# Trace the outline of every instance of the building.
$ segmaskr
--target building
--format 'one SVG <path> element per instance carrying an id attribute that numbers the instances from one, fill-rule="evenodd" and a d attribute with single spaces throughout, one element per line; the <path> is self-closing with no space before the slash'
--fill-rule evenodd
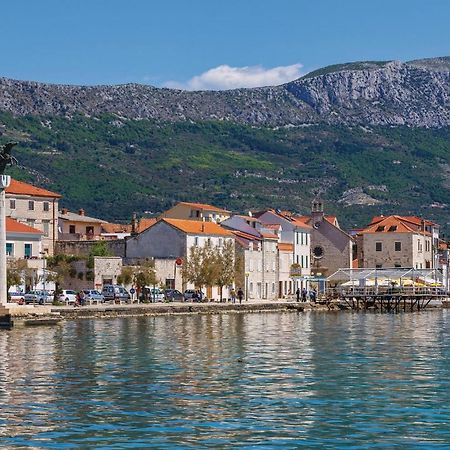
<path id="1" fill-rule="evenodd" d="M 306 221 L 301 220 L 290 212 L 270 209 L 255 214 L 262 226 L 271 231 L 278 236 L 278 248 L 281 249 L 281 255 L 279 277 L 279 296 L 293 295 L 297 288 L 307 288 L 309 279 L 311 275 L 311 236 L 312 228 Z M 295 277 L 291 269 L 293 265 L 297 266 Z"/>
<path id="2" fill-rule="evenodd" d="M 434 268 L 433 243 L 433 230 L 430 222 L 415 218 L 393 215 L 385 217 L 374 217 L 369 225 L 357 234 L 357 249 L 358 267 L 383 268 L 400 267 L 420 269 L 429 269 Z"/>
<path id="3" fill-rule="evenodd" d="M 168 218 L 192 220 L 210 222 L 219 223 L 230 217 L 230 212 L 224 209 L 207 204 L 184 202 L 180 202 L 162 214 L 161 214 L 160 218 Z"/>
<path id="4" fill-rule="evenodd" d="M 275 230 L 271 227 L 266 227 L 256 217 L 241 215 L 234 215 L 220 224 L 230 230 L 235 235 L 236 249 L 237 257 L 241 259 L 242 263 L 242 274 L 239 281 L 246 293 L 246 297 L 252 299 L 265 299 L 272 300 L 279 297 L 278 284 L 278 260 L 277 245 L 279 237 Z"/>
<path id="5" fill-rule="evenodd" d="M 10 286 L 10 292 L 20 291 L 24 292 L 31 289 L 53 289 L 55 284 L 47 282 L 46 260 L 42 251 L 42 240 L 44 236 L 43 232 L 6 216 L 6 251 L 8 267 L 13 267 L 16 263 L 20 263 L 22 282 L 19 286 Z"/>
<path id="6" fill-rule="evenodd" d="M 86 217 L 84 209 L 80 209 L 78 213 L 70 212 L 67 208 L 63 208 L 59 213 L 58 233 L 58 240 L 67 241 L 74 241 L 97 240 L 102 239 L 102 225 L 106 222 L 103 220 L 87 216 Z"/>
<path id="7" fill-rule="evenodd" d="M 53 256 L 55 243 L 58 236 L 58 205 L 61 195 L 32 185 L 27 183 L 11 179 L 11 184 L 6 190 L 6 215 L 19 222 L 25 224 L 42 232 L 42 253 Z"/>
<path id="8" fill-rule="evenodd" d="M 152 258 L 156 259 L 167 259 L 171 261 L 181 260 L 184 261 L 189 254 L 191 247 L 202 247 L 207 244 L 213 247 L 221 247 L 228 241 L 234 242 L 234 235 L 228 230 L 213 222 L 204 222 L 196 220 L 188 220 L 168 218 L 162 218 L 141 233 L 127 239 L 126 252 L 127 261 L 131 264 L 135 260 L 143 260 Z M 219 298 L 219 289 L 216 285 L 208 288 L 206 293 L 208 298 Z M 157 275 L 160 279 L 162 285 L 170 285 L 172 282 L 172 278 L 166 279 L 161 278 L 161 274 L 157 272 Z M 195 288 L 195 286 L 183 279 L 182 290 Z M 177 267 L 173 265 L 174 271 L 182 270 L 182 266 Z M 228 295 L 227 289 L 224 289 L 224 297 Z M 173 279 L 177 279 L 176 272 Z"/>

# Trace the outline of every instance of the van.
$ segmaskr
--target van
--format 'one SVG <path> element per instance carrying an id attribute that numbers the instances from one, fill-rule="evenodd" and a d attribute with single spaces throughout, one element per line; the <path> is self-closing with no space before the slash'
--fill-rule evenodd
<path id="1" fill-rule="evenodd" d="M 118 285 L 104 285 L 102 290 L 102 294 L 104 298 L 105 301 L 113 301 L 117 300 L 122 301 L 127 301 L 130 299 L 130 295 L 127 290 L 123 287 Z"/>

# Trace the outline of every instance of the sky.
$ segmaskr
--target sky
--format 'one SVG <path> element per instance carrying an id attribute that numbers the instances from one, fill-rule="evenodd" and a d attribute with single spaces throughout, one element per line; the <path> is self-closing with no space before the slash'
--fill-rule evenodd
<path id="1" fill-rule="evenodd" d="M 331 64 L 363 60 L 407 60 L 439 56 L 450 56 L 450 0 L 65 0 L 4 0 L 1 5 L 0 77 L 55 83 L 84 85 L 138 83 L 186 89 L 225 89 L 280 84 L 297 78 L 312 70 Z"/>

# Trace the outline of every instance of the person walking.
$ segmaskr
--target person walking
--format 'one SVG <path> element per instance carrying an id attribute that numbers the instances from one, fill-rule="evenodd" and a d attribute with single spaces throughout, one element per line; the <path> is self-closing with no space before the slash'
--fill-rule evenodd
<path id="1" fill-rule="evenodd" d="M 242 302 L 243 296 L 244 298 L 244 293 L 242 289 L 240 287 L 237 293 L 238 298 L 239 300 L 239 304 L 243 303 Z"/>
<path id="2" fill-rule="evenodd" d="M 230 297 L 233 304 L 237 303 L 236 302 L 236 292 L 234 288 L 232 288 L 230 292 Z"/>
<path id="3" fill-rule="evenodd" d="M 300 302 L 300 297 L 301 293 L 300 288 L 297 288 L 296 293 L 296 301 L 299 302 Z"/>
<path id="4" fill-rule="evenodd" d="M 307 290 L 308 289 L 304 288 L 302 290 L 302 302 L 306 302 L 307 300 Z"/>

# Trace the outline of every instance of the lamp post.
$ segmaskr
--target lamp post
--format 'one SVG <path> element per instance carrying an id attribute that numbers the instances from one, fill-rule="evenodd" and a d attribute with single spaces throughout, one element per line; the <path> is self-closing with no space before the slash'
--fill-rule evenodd
<path id="1" fill-rule="evenodd" d="M 10 176 L 6 175 L 0 175 L 0 306 L 7 306 L 7 286 L 6 241 L 6 197 L 5 190 L 10 184 Z"/>
<path id="2" fill-rule="evenodd" d="M 246 272 L 245 275 L 245 301 L 248 301 L 248 282 L 250 273 L 248 272 Z"/>

